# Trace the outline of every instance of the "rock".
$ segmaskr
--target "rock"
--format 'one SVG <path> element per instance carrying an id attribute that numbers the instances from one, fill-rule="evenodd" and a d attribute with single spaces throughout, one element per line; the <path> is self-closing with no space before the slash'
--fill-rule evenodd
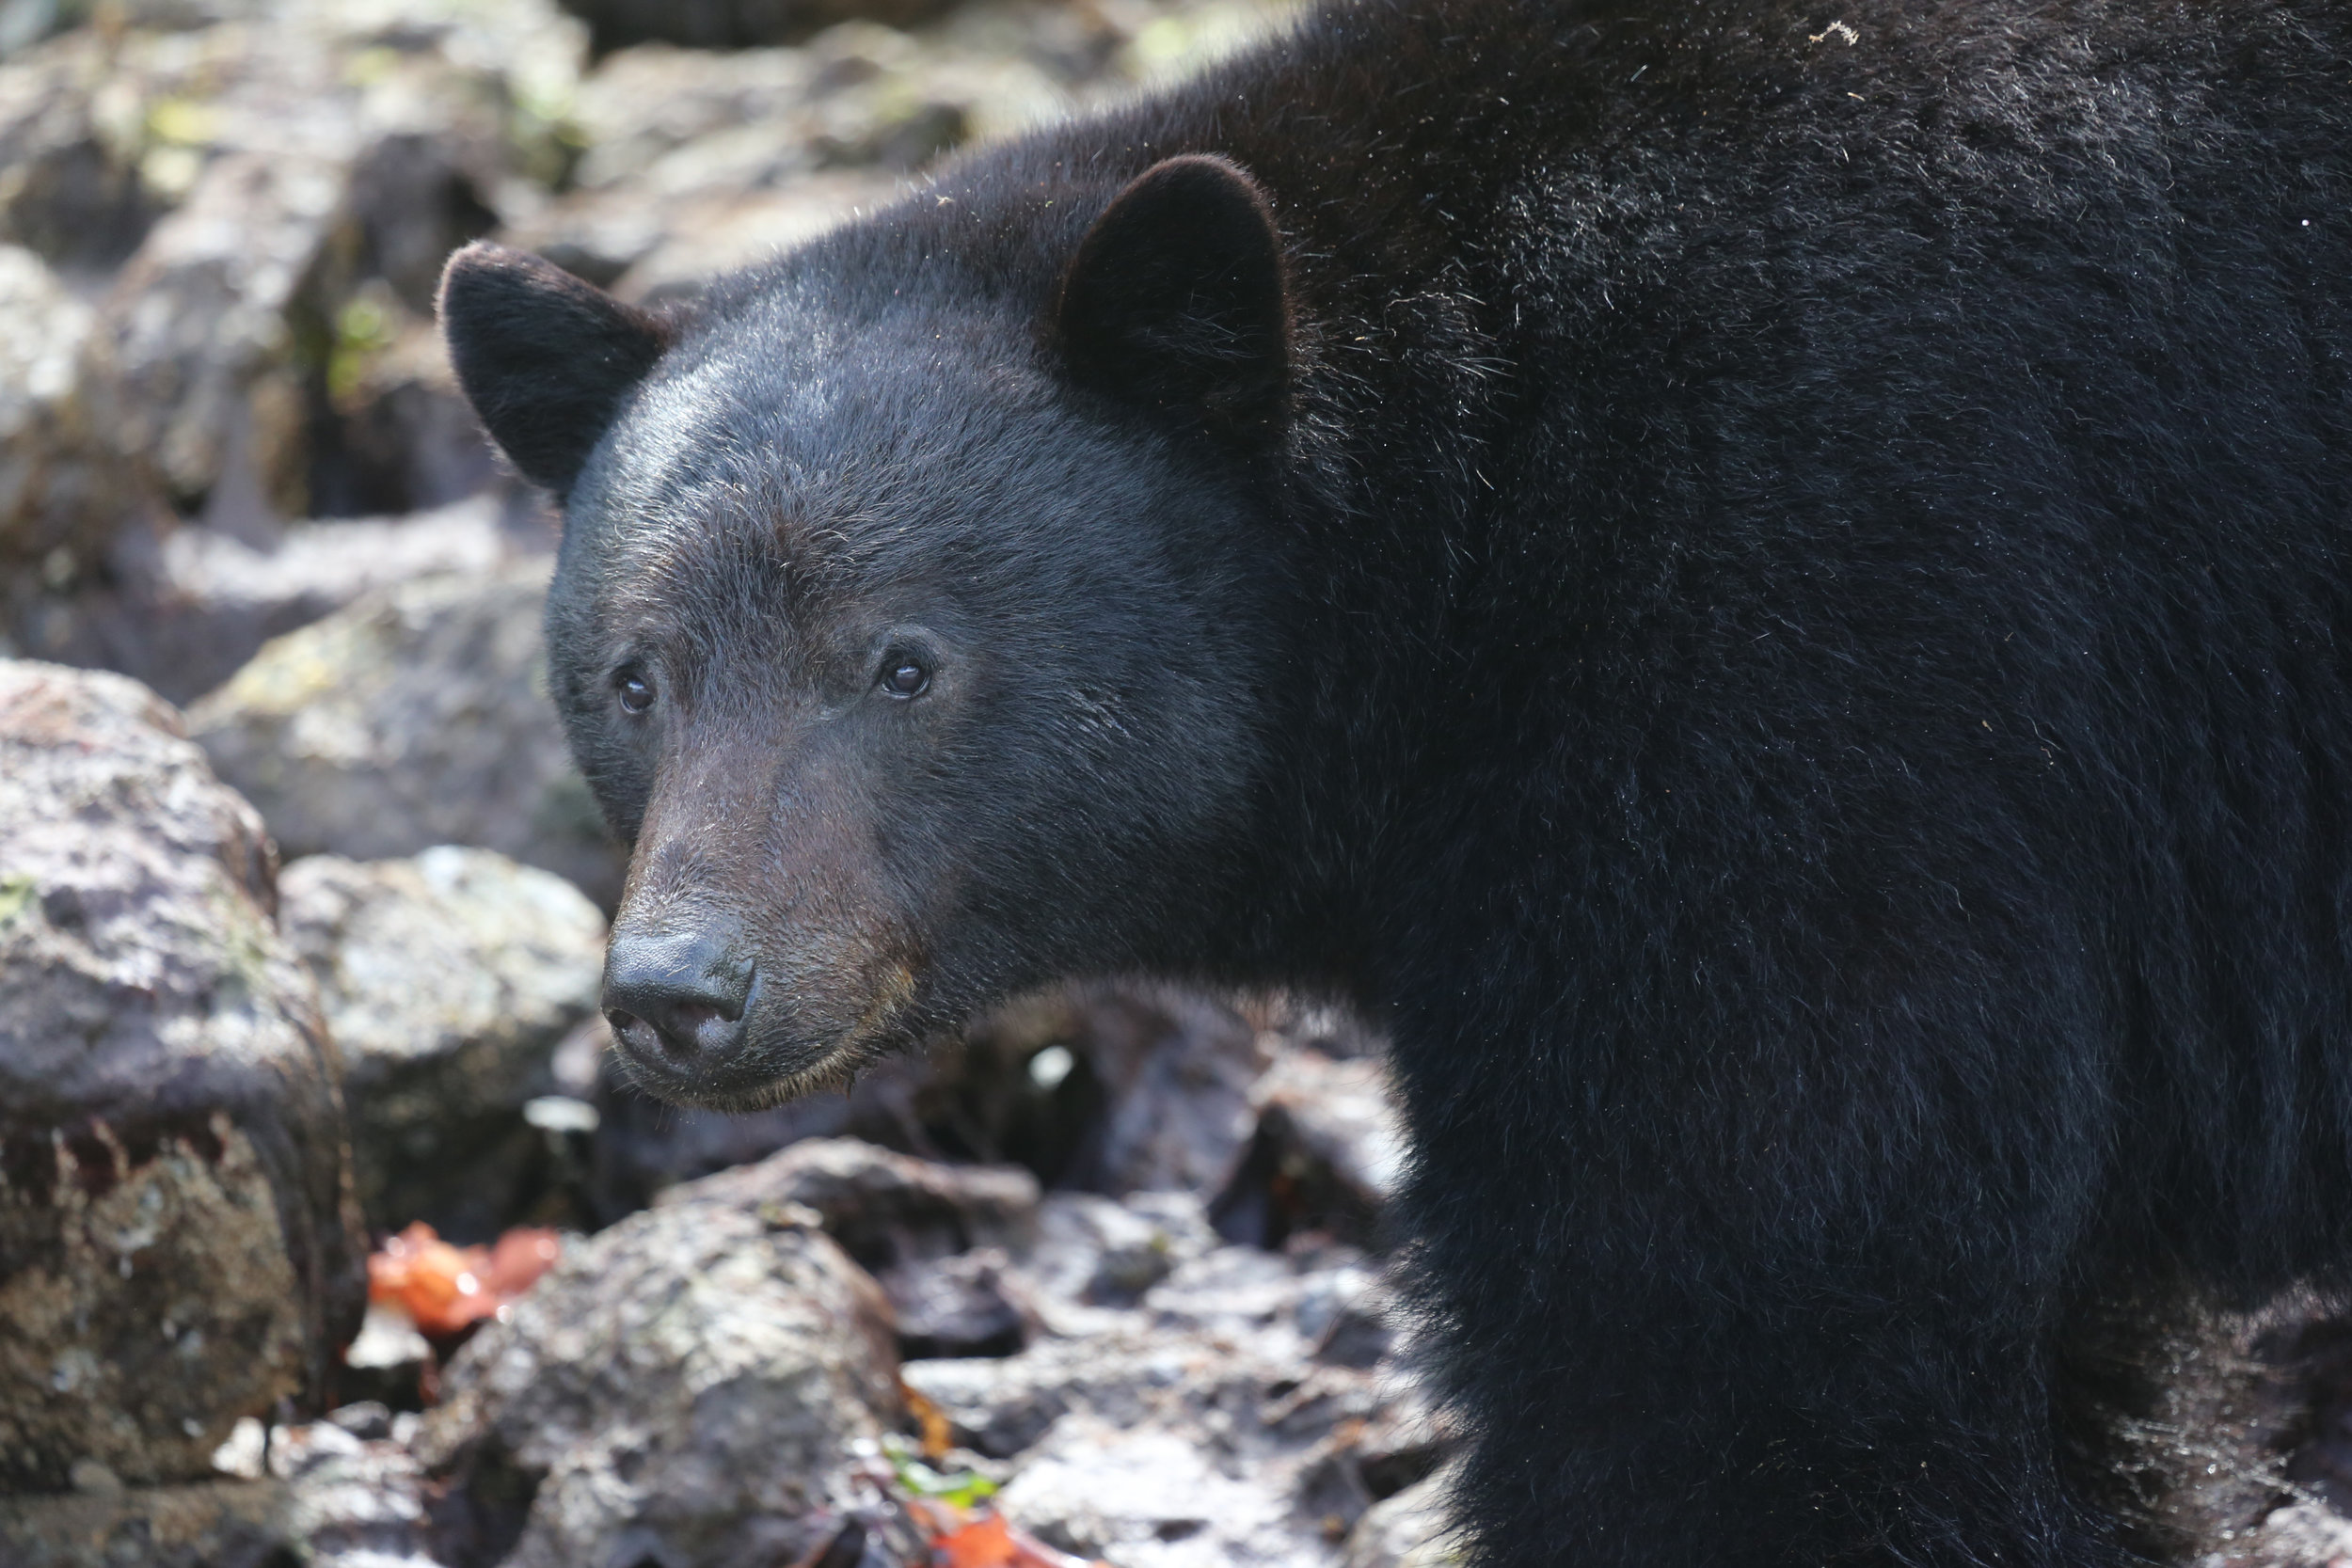
<path id="1" fill-rule="evenodd" d="M 1155 1224 L 1132 1209 L 1094 1194 L 1058 1193 L 1047 1196 L 1040 1209 L 1037 1243 L 1025 1266 L 1046 1291 L 1093 1306 L 1129 1306 L 1169 1274 L 1178 1262 L 1205 1249 L 1216 1240 L 1198 1215 L 1195 1226 Z"/>
<path id="2" fill-rule="evenodd" d="M 999 1506 L 1008 1516 L 1055 1547 L 1087 1557 L 1113 1558 L 1123 1568 L 1282 1568 L 1324 1560 L 1324 1553 L 1304 1551 L 1282 1492 L 1264 1483 L 1263 1473 L 1236 1475 L 1221 1472 L 1202 1447 L 1171 1431 L 1129 1428 L 1088 1417 L 1061 1422 L 1000 1494 Z"/>
<path id="3" fill-rule="evenodd" d="M 951 1256 L 982 1246 L 1025 1250 L 1034 1235 L 1040 1196 L 1034 1177 L 1017 1168 L 960 1167 L 920 1161 L 849 1138 L 814 1138 L 798 1143 L 764 1161 L 671 1189 L 658 1200 L 660 1208 L 713 1204 L 769 1212 L 805 1208 L 863 1267 L 877 1271 Z"/>
<path id="4" fill-rule="evenodd" d="M 1034 58 L 1023 27 L 997 27 L 954 40 L 837 16 L 803 47 L 748 49 L 727 55 L 649 43 L 612 53 L 581 85 L 575 114 L 589 149 L 576 170 L 577 189 L 534 214 L 520 215 L 504 238 L 638 300 L 689 293 L 703 279 L 806 240 L 853 212 L 896 198 L 909 176 L 975 136 L 1005 133 L 1060 109 L 1064 97 L 1057 64 Z"/>
<path id="5" fill-rule="evenodd" d="M 135 503 L 93 421 L 86 351 L 95 317 L 31 250 L 0 244 L 0 562 L 50 563 L 52 575 L 70 573 L 91 558 Z"/>
<path id="6" fill-rule="evenodd" d="M 357 860 L 392 859 L 444 843 L 488 847 L 564 877 L 608 908 L 619 890 L 624 860 L 572 765 L 545 688 L 539 623 L 548 567 L 528 562 L 479 578 L 428 578 L 369 595 L 326 619 L 271 642 L 230 681 L 190 709 L 190 727 L 222 776 L 254 801 L 288 856 L 330 852 Z"/>
<path id="7" fill-rule="evenodd" d="M 137 92 L 126 89 L 120 52 L 95 29 L 78 31 L 0 58 L 0 244 L 28 247 L 52 264 L 85 277 L 102 276 L 133 253 L 169 198 L 150 188 L 139 170 L 145 135 Z"/>
<path id="8" fill-rule="evenodd" d="M 511 225 L 504 238 L 632 298 L 676 293 L 721 272 L 764 259 L 898 193 L 898 174 L 934 148 L 904 152 L 881 171 L 837 166 L 876 160 L 827 158 L 817 145 L 825 133 L 820 107 L 836 100 L 848 78 L 875 72 L 853 65 L 837 81 L 827 74 L 833 58 L 808 49 L 760 49 L 727 55 L 648 45 L 612 55 L 583 82 L 573 112 L 588 147 L 575 173 L 577 189 Z M 866 129 L 922 119 L 923 101 L 902 90 Z"/>
<path id="9" fill-rule="evenodd" d="M 215 689 L 252 657 L 268 640 L 317 621 L 373 590 L 437 574 L 484 574 L 538 552 L 545 540 L 508 525 L 508 498 L 488 492 L 435 512 L 405 517 L 318 522 L 289 528 L 257 547 L 219 530 L 185 524 L 160 533 L 135 526 L 120 535 L 109 555 L 104 585 L 19 603 L 8 617 L 24 652 L 62 662 L 131 673 L 173 701 L 190 702 Z"/>
<path id="10" fill-rule="evenodd" d="M 355 515 L 379 510 L 400 514 L 443 508 L 478 495 L 498 478 L 493 451 L 456 386 L 437 328 L 429 316 L 404 306 L 385 285 L 365 285 L 339 315 L 340 352 L 329 369 L 326 394 L 334 419 L 314 422 L 308 499 L 312 511 L 325 516 Z"/>
<path id="11" fill-rule="evenodd" d="M 1057 1422 L 1075 1412 L 1126 1430 L 1150 1426 L 1200 1435 L 1209 1428 L 1256 1427 L 1258 1407 L 1267 1390 L 1291 1377 L 1294 1364 L 1279 1343 L 1266 1345 L 1248 1338 L 1158 1330 L 1130 1315 L 1110 1329 L 1086 1338 L 1045 1339 L 1010 1357 L 910 1360 L 902 1371 L 908 1385 L 932 1402 L 951 1421 L 958 1442 L 993 1458 L 1016 1458 L 1034 1447 Z"/>
<path id="12" fill-rule="evenodd" d="M 1343 1568 L 1448 1568 L 1469 1561 L 1467 1550 L 1454 1535 L 1447 1504 L 1447 1478 L 1441 1473 L 1421 1481 L 1371 1508 L 1357 1523 L 1347 1538 Z"/>
<path id="13" fill-rule="evenodd" d="M 998 1499 L 1011 1522 L 1067 1552 L 1105 1557 L 1126 1568 L 1200 1563 L 1327 1564 L 1349 1528 L 1377 1499 L 1427 1474 L 1437 1460 L 1415 1453 L 1415 1468 L 1399 1461 L 1397 1438 L 1437 1449 L 1408 1375 L 1391 1361 L 1376 1370 L 1316 1362 L 1312 1347 L 1381 1287 L 1359 1258 L 1341 1249 L 1299 1259 L 1230 1245 L 1188 1258 L 1132 1309 L 1043 1315 L 1057 1333 L 1010 1356 L 908 1361 L 903 1379 L 947 1419 L 956 1440 L 1009 1465 L 1013 1474 Z M 1032 1263 L 1048 1259 L 1053 1244 L 1041 1241 Z M 1377 1459 L 1365 1447 L 1377 1433 Z"/>
<path id="14" fill-rule="evenodd" d="M 964 1441 L 981 1453 L 1010 1458 L 1030 1446 L 1051 1423 L 1074 1410 L 1120 1424 L 1267 1432 L 1280 1444 L 1302 1447 L 1326 1435 L 1338 1412 L 1277 1431 L 1264 1420 L 1259 1404 L 1277 1388 L 1295 1388 L 1315 1370 L 1298 1313 L 1302 1301 L 1331 1292 L 1328 1269 L 1300 1268 L 1292 1259 L 1232 1245 L 1186 1255 L 1197 1243 L 1153 1227 L 1169 1250 L 1184 1257 L 1164 1281 L 1142 1293 L 1137 1309 L 1046 1316 L 1056 1334 L 1008 1358 L 910 1362 L 906 1380 L 947 1413 Z M 1051 1280 L 1071 1278 L 1076 1271 L 1028 1272 L 1038 1262 L 1054 1269 L 1050 1238 L 1018 1269 L 1050 1308 Z M 1040 1229 L 1048 1237 L 1060 1227 L 1062 1195 L 1056 1195 Z M 1330 1367 L 1330 1376 L 1371 1384 L 1360 1375 Z"/>
<path id="15" fill-rule="evenodd" d="M 1276 1246 L 1295 1231 L 1321 1230 L 1363 1246 L 1382 1242 L 1381 1216 L 1403 1176 L 1407 1150 L 1385 1069 L 1375 1058 L 1338 1062 L 1303 1048 L 1281 1054 L 1248 1092 L 1258 1123 L 1245 1157 L 1211 1209 L 1220 1231 L 1231 1238 Z"/>
<path id="16" fill-rule="evenodd" d="M 153 5 L 119 8 L 121 25 L 68 34 L 0 64 L 0 240 L 27 246 L 103 293 L 89 358 L 103 404 L 99 422 L 115 453 L 174 503 L 247 530 L 321 510 L 370 513 L 446 503 L 485 472 L 482 449 L 455 442 L 454 399 L 429 372 L 371 364 L 406 324 L 422 330 L 439 264 L 451 248 L 495 227 L 497 199 L 544 200 L 514 194 L 559 175 L 565 155 L 553 127 L 580 65 L 580 30 L 542 0 L 391 4 L 257 0 L 167 19 Z M 379 451 L 388 435 L 426 438 L 437 455 L 421 465 Z M 372 289 L 401 308 L 390 323 Z M 149 30 L 140 19 L 193 31 Z"/>
<path id="17" fill-rule="evenodd" d="M 364 863 L 326 855 L 294 861 L 280 876 L 281 928 L 316 978 L 327 1023 L 341 1052 L 358 1194 L 372 1227 L 389 1230 L 421 1218 L 452 1241 L 489 1241 L 518 1214 L 540 1134 L 524 1120 L 524 1104 L 548 1087 L 550 1053 L 561 1039 L 597 1008 L 606 924 L 596 908 L 571 884 L 490 851 L 444 845 L 407 859 Z"/>
<path id="18" fill-rule="evenodd" d="M 756 264 L 817 237 L 860 212 L 871 210 L 903 194 L 907 184 L 898 176 L 857 170 L 831 170 L 808 175 L 773 190 L 699 192 L 651 204 L 638 190 L 588 194 L 559 202 L 517 236 L 584 276 L 610 276 L 613 293 L 634 302 L 660 303 L 692 297 L 707 279 L 734 269 Z"/>
<path id="19" fill-rule="evenodd" d="M 346 160 L 299 142 L 277 150 L 218 154 L 202 171 L 184 203 L 159 222 L 116 280 L 105 307 L 106 336 L 101 357 L 107 392 L 105 419 L 118 451 L 145 468 L 175 503 L 300 516 L 306 504 L 306 400 L 289 310 L 341 215 L 349 172 Z M 223 480 L 243 490 L 213 496 Z"/>
<path id="20" fill-rule="evenodd" d="M 284 1484 L 273 1481 L 218 1481 L 158 1487 L 97 1487 L 68 1496 L 0 1497 L 0 1559 L 13 1568 L 276 1568 L 287 1561 L 289 1497 Z"/>
<path id="21" fill-rule="evenodd" d="M 1114 1195 L 1147 1190 L 1215 1191 L 1230 1175 L 1250 1132 L 1249 1088 L 1265 1065 L 1258 1035 L 1232 1008 L 1218 1000 L 1174 987 L 1086 987 L 1076 999 L 1086 1020 L 1081 1034 L 1112 1106 L 1087 1184 Z"/>
<path id="22" fill-rule="evenodd" d="M 1344 1447 L 1346 1462 L 1352 1465 L 1367 1495 L 1375 1499 L 1391 1497 L 1436 1472 L 1455 1447 L 1455 1439 L 1422 1380 L 1400 1369 L 1391 1369 L 1391 1374 L 1375 1380 L 1379 1388 L 1378 1407 L 1361 1427 L 1355 1429 Z"/>
<path id="23" fill-rule="evenodd" d="M 363 1286 L 333 1052 L 320 1023 L 310 980 L 271 921 L 276 896 L 273 857 L 258 815 L 215 779 L 174 711 L 128 680 L 22 662 L 0 664 L 0 1489 L 62 1490 L 82 1459 L 134 1485 L 201 1478 L 236 1419 L 325 1392 L 332 1354 L 358 1323 Z"/>
<path id="24" fill-rule="evenodd" d="M 652 1560 L 677 1568 L 795 1561 L 822 1537 L 812 1516 L 838 1497 L 852 1443 L 874 1440 L 899 1417 L 890 1311 L 877 1286 L 817 1228 L 707 1196 L 650 1210 L 569 1248 L 554 1272 L 457 1354 L 443 1377 L 444 1403 L 427 1417 L 420 1453 L 452 1489 L 442 1522 L 452 1556 L 530 1568 Z"/>
<path id="25" fill-rule="evenodd" d="M 124 1487 L 119 1481 L 56 1497 L 0 1498 L 0 1544 L 11 1568 L 277 1568 L 293 1561 L 326 1568 L 439 1568 L 432 1558 L 426 1481 L 421 1467 L 398 1434 L 401 1422 L 380 1405 L 343 1406 L 318 1422 L 271 1428 L 265 1461 L 258 1424 L 242 1426 L 252 1440 L 251 1478 L 166 1487 Z"/>
<path id="26" fill-rule="evenodd" d="M 1227 1180 L 1250 1132 L 1248 1089 L 1263 1066 L 1258 1036 L 1235 1011 L 1217 999 L 1148 983 L 1121 982 L 1074 986 L 1019 998 L 978 1021 L 961 1037 L 933 1042 L 923 1080 L 907 1101 L 907 1120 L 925 1136 L 918 1148 L 953 1158 L 1023 1163 L 1052 1185 L 1120 1194 L 1174 1190 L 1213 1193 Z"/>
<path id="27" fill-rule="evenodd" d="M 903 1263 L 882 1274 L 878 1280 L 895 1308 L 900 1355 L 904 1359 L 1009 1355 L 1020 1351 L 1030 1331 L 1022 1290 L 1009 1278 L 1009 1260 L 1001 1249 L 990 1248 L 944 1259 Z"/>
<path id="28" fill-rule="evenodd" d="M 297 1560 L 323 1568 L 431 1568 L 431 1526 L 426 1476 L 413 1452 L 394 1436 L 393 1417 L 380 1405 L 345 1406 L 320 1421 L 273 1431 L 268 1459 L 270 1473 L 285 1484 L 286 1503 L 277 1522 L 290 1544 L 299 1544 Z"/>

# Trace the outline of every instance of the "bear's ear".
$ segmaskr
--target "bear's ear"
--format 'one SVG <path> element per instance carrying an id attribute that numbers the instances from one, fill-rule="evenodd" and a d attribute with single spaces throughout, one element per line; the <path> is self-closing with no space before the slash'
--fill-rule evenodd
<path id="1" fill-rule="evenodd" d="M 1053 318 L 1060 352 L 1073 378 L 1128 402 L 1199 421 L 1221 436 L 1255 444 L 1279 436 L 1289 393 L 1291 325 L 1279 234 L 1267 200 L 1248 175 L 1223 158 L 1187 154 L 1160 162 L 1128 183 L 1087 232 L 1061 280 Z"/>
<path id="2" fill-rule="evenodd" d="M 457 380 L 485 429 L 526 479 L 563 496 L 615 416 L 626 394 L 647 373 L 672 341 L 674 330 L 665 320 L 619 301 L 539 257 L 483 242 L 459 250 L 446 265 L 437 299 L 441 328 Z"/>

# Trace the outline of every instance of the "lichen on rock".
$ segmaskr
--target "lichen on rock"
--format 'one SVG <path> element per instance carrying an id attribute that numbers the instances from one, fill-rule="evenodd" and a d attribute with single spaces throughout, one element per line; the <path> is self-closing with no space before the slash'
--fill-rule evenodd
<path id="1" fill-rule="evenodd" d="M 357 1321 L 361 1285 L 334 1053 L 318 1019 L 310 980 L 274 927 L 274 856 L 257 816 L 215 780 L 171 709 L 129 681 L 34 664 L 0 661 L 0 1488 L 63 1491 L 83 1461 L 132 1483 L 200 1479 L 235 1419 L 324 1393 L 330 1355 Z"/>

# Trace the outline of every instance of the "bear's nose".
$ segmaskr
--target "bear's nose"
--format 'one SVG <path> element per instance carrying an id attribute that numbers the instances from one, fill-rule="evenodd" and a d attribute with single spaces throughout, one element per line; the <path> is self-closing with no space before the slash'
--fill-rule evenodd
<path id="1" fill-rule="evenodd" d="M 603 1008 L 618 1042 L 642 1060 L 675 1067 L 713 1064 L 732 1053 L 742 1037 L 744 1015 L 754 982 L 754 964 L 734 955 L 734 945 L 718 934 L 700 931 L 687 934 L 615 933 L 609 950 L 602 992 Z"/>

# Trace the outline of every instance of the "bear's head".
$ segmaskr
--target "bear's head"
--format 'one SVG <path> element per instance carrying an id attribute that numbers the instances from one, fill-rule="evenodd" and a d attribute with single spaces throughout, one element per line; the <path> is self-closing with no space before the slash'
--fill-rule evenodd
<path id="1" fill-rule="evenodd" d="M 1269 207 L 1248 176 L 1218 159 L 1166 160 L 1072 221 L 1073 186 L 966 214 L 930 195 L 715 288 L 691 310 L 669 318 L 627 306 L 538 259 L 483 244 L 453 258 L 441 290 L 442 325 L 463 390 L 517 470 L 562 499 L 564 532 L 547 614 L 551 682 L 578 762 L 632 857 L 605 974 L 605 1007 L 641 1083 L 669 1099 L 741 1108 L 843 1079 L 877 1054 L 1012 990 L 1056 977 L 1160 963 L 1214 936 L 1250 878 L 1250 820 L 1268 768 L 1266 689 L 1282 659 L 1274 494 L 1289 397 L 1291 327 L 1281 251 Z"/>

